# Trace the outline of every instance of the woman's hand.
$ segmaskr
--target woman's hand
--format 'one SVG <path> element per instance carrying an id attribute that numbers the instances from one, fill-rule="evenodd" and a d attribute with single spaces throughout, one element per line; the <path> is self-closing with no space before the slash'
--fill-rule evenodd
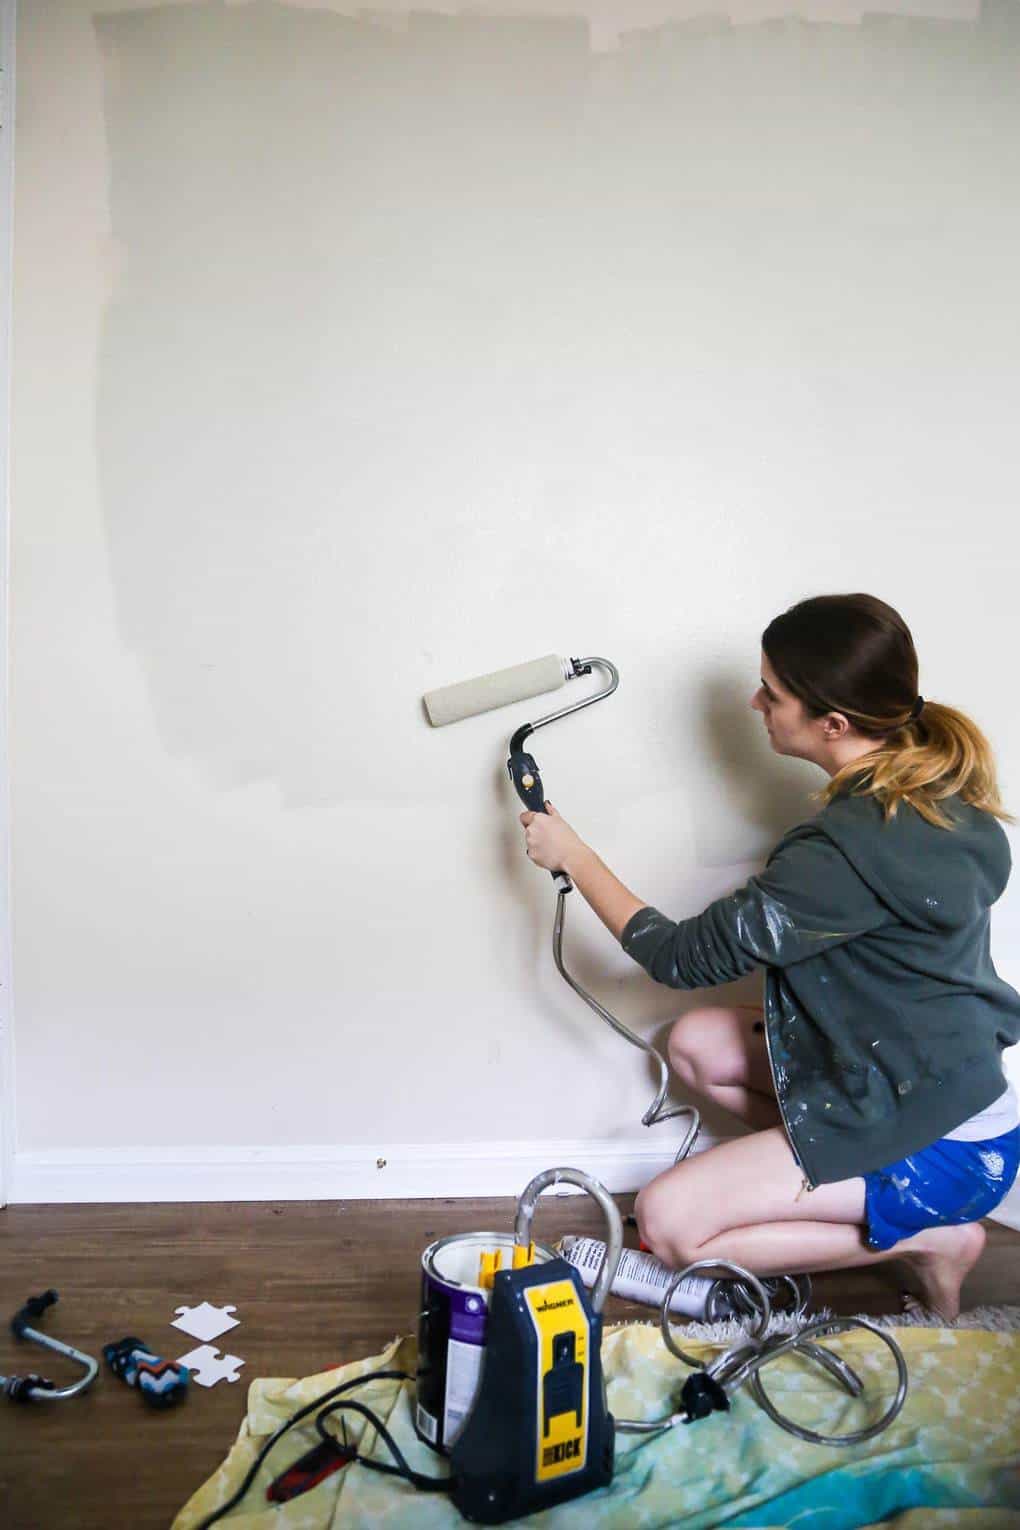
<path id="1" fill-rule="evenodd" d="M 574 856 L 578 850 L 586 848 L 582 840 L 547 800 L 545 814 L 526 810 L 520 814 L 520 821 L 525 829 L 526 852 L 533 864 L 552 872 L 567 870 L 567 860 Z"/>
<path id="2" fill-rule="evenodd" d="M 545 814 L 527 810 L 519 815 L 524 827 L 527 853 L 532 862 L 547 871 L 565 871 L 571 881 L 616 939 L 620 939 L 629 919 L 646 904 L 629 891 L 547 801 Z"/>

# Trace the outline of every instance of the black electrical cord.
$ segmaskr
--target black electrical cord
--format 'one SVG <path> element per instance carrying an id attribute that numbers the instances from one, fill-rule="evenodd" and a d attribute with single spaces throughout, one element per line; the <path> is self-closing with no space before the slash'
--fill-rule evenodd
<path id="1" fill-rule="evenodd" d="M 375 1428 L 384 1441 L 397 1462 L 396 1466 L 374 1460 L 359 1453 L 354 1454 L 352 1459 L 373 1470 L 404 1478 L 417 1488 L 426 1491 L 451 1491 L 452 1478 L 435 1478 L 416 1472 L 409 1464 L 382 1421 L 365 1405 L 354 1399 L 340 1399 L 327 1406 L 316 1416 L 315 1426 L 323 1442 L 336 1446 L 336 1439 L 325 1429 L 324 1420 L 335 1411 L 347 1409 L 357 1412 L 367 1419 Z"/>
<path id="2" fill-rule="evenodd" d="M 272 1448 L 289 1430 L 303 1418 L 321 1408 L 324 1403 L 363 1384 L 377 1380 L 391 1380 L 409 1381 L 413 1379 L 409 1374 L 395 1370 L 366 1373 L 331 1389 L 297 1411 L 292 1417 L 279 1427 L 260 1450 L 240 1486 L 228 1500 L 197 1526 L 194 1530 L 206 1530 L 219 1521 L 242 1500 L 250 1488 L 262 1464 Z M 358 1455 L 352 1458 L 376 1470 L 391 1471 L 396 1475 L 407 1476 L 417 1487 L 426 1484 L 434 1490 L 449 1490 L 452 1484 L 449 1479 L 427 1478 L 413 1472 L 383 1424 L 365 1408 L 352 1399 L 346 1406 L 352 1406 L 370 1418 L 376 1428 L 405 1470 L 368 1460 Z M 323 1439 L 329 1438 L 315 1420 Z"/>

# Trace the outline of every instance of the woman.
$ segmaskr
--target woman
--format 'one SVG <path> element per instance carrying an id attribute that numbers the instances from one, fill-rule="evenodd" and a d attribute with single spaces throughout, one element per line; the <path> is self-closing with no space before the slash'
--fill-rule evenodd
<path id="1" fill-rule="evenodd" d="M 1020 994 L 997 976 L 989 955 L 989 910 L 1007 884 L 1011 861 L 992 757 L 986 738 L 963 713 L 917 696 L 917 656 L 908 628 L 892 607 L 866 594 L 806 599 L 775 619 L 762 635 L 762 684 L 749 705 L 762 716 L 775 752 L 814 761 L 830 776 L 818 814 L 785 834 L 762 872 L 694 918 L 674 922 L 630 892 L 555 811 L 521 814 L 530 859 L 545 870 L 563 870 L 627 952 L 658 981 L 683 989 L 709 988 L 765 966 L 764 1006 L 703 1007 L 678 1019 L 669 1038 L 669 1059 L 684 1087 L 728 1109 L 754 1130 L 678 1164 L 650 1182 L 636 1200 L 642 1242 L 674 1269 L 706 1257 L 732 1260 L 761 1275 L 826 1270 L 901 1258 L 915 1295 L 946 1322 L 957 1318 L 962 1281 L 981 1253 L 986 1235 L 979 1223 L 1009 1191 L 1020 1161 L 1020 1112 L 1001 1065 L 1002 1049 L 1020 1039 Z"/>

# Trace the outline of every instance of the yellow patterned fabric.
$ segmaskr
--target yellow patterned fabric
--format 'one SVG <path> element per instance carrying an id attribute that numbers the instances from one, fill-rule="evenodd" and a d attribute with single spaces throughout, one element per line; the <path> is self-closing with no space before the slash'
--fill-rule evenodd
<path id="1" fill-rule="evenodd" d="M 731 1409 L 654 1437 L 617 1434 L 615 1473 L 610 1487 L 531 1517 L 527 1523 L 553 1530 L 586 1530 L 590 1527 L 764 1530 L 780 1526 L 832 1530 L 895 1524 L 895 1530 L 1020 1530 L 1020 1333 L 926 1327 L 893 1328 L 907 1363 L 910 1385 L 906 1405 L 885 1432 L 854 1448 L 810 1445 L 776 1426 L 743 1388 L 734 1395 Z M 443 1493 L 421 1493 L 403 1481 L 351 1464 L 284 1506 L 266 1502 L 266 1487 L 318 1441 L 312 1414 L 276 1444 L 243 1500 L 220 1521 L 236 1530 L 324 1530 L 334 1526 L 432 1530 L 465 1523 Z M 886 1345 L 858 1329 L 822 1341 L 854 1367 L 865 1383 L 865 1401 L 850 1398 L 818 1367 L 787 1355 L 762 1370 L 764 1388 L 782 1412 L 815 1431 L 841 1434 L 878 1420 L 895 1393 L 895 1366 Z M 415 1373 L 415 1340 L 403 1337 L 375 1357 L 300 1380 L 259 1379 L 250 1386 L 247 1416 L 227 1460 L 179 1513 L 171 1530 L 194 1530 L 235 1492 L 264 1442 L 295 1411 L 343 1381 L 381 1368 Z M 603 1357 L 610 1409 L 616 1418 L 653 1419 L 674 1410 L 688 1370 L 667 1352 L 655 1325 L 627 1324 L 605 1331 Z M 416 1472 L 443 1476 L 446 1463 L 418 1440 L 413 1428 L 413 1383 L 374 1382 L 351 1393 L 380 1416 Z M 390 1459 L 370 1425 L 348 1413 L 349 1437 L 384 1462 Z M 685 1348 L 703 1364 L 733 1343 L 683 1340 Z"/>

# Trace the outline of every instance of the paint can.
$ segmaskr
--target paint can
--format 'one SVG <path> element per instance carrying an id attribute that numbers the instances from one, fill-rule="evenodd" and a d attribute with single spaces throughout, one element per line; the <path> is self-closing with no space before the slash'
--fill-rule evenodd
<path id="1" fill-rule="evenodd" d="M 515 1238 L 509 1233 L 473 1232 L 445 1237 L 428 1246 L 422 1256 L 422 1295 L 418 1335 L 418 1354 L 414 1424 L 419 1437 L 438 1451 L 447 1453 L 467 1417 L 477 1392 L 484 1355 L 491 1292 L 477 1284 L 481 1253 L 501 1252 L 501 1270 L 511 1270 Z M 540 1265 L 555 1257 L 552 1251 L 536 1243 L 533 1262 Z"/>

